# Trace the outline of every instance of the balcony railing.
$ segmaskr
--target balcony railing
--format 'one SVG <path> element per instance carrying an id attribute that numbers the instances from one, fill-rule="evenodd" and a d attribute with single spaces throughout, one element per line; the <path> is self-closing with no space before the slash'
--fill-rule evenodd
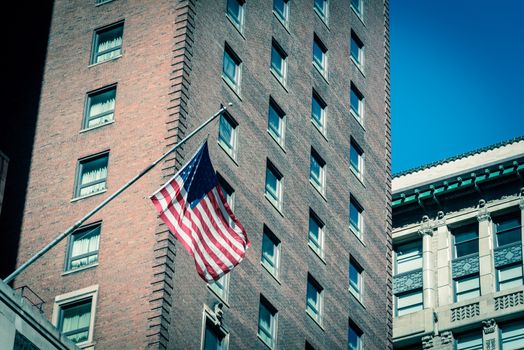
<path id="1" fill-rule="evenodd" d="M 522 245 L 521 240 L 517 242 L 512 243 L 502 246 L 498 247 L 494 249 L 494 259 L 495 267 L 499 267 L 521 261 L 522 259 Z"/>
<path id="2" fill-rule="evenodd" d="M 395 275 L 393 281 L 393 293 L 396 294 L 416 289 L 422 288 L 423 284 L 422 268 L 410 271 Z"/>
<path id="3" fill-rule="evenodd" d="M 460 278 L 460 277 L 480 272 L 479 271 L 479 257 L 478 253 L 474 253 L 476 254 L 472 254 L 452 260 L 452 275 L 453 279 Z"/>
<path id="4" fill-rule="evenodd" d="M 43 307 L 45 303 L 43 299 L 38 296 L 31 288 L 25 285 L 15 289 L 15 291 L 19 293 L 20 296 L 26 300 L 38 310 L 42 313 L 43 313 Z"/>

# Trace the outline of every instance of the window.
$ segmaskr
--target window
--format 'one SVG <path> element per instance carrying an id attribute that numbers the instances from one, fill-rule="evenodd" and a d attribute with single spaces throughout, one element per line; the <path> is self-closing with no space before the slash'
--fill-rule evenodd
<path id="1" fill-rule="evenodd" d="M 271 136 L 282 146 L 284 146 L 285 136 L 285 114 L 275 101 L 270 97 L 268 116 L 268 131 Z"/>
<path id="2" fill-rule="evenodd" d="M 312 98 L 312 106 L 311 119 L 314 125 L 323 133 L 327 130 L 325 129 L 326 125 L 326 109 L 327 105 L 315 91 L 313 91 Z"/>
<path id="3" fill-rule="evenodd" d="M 518 212 L 496 217 L 493 219 L 496 235 L 496 246 L 498 247 L 517 242 L 521 242 L 521 233 L 520 212 Z"/>
<path id="4" fill-rule="evenodd" d="M 416 290 L 407 292 L 395 295 L 395 306 L 396 316 L 398 317 L 424 309 L 423 308 L 423 293 L 421 288 Z"/>
<path id="5" fill-rule="evenodd" d="M 315 12 L 319 15 L 324 22 L 327 22 L 328 16 L 328 0 L 314 0 L 314 8 Z"/>
<path id="6" fill-rule="evenodd" d="M 464 335 L 460 335 L 456 337 L 455 341 L 456 345 L 455 350 L 483 350 L 483 338 L 481 332 L 474 332 L 476 333 L 471 333 Z"/>
<path id="7" fill-rule="evenodd" d="M 350 56 L 354 62 L 358 67 L 362 69 L 363 68 L 364 60 L 364 46 L 362 42 L 354 32 L 352 30 L 351 35 L 350 52 Z"/>
<path id="8" fill-rule="evenodd" d="M 310 210 L 309 217 L 309 226 L 308 241 L 308 245 L 321 257 L 323 257 L 324 228 L 324 224 L 312 210 Z"/>
<path id="9" fill-rule="evenodd" d="M 216 281 L 212 283 L 208 284 L 209 288 L 219 297 L 223 300 L 227 302 L 228 298 L 229 277 L 229 273 L 225 274 L 221 278 Z"/>
<path id="10" fill-rule="evenodd" d="M 241 68 L 241 64 L 242 62 L 239 58 L 226 43 L 224 51 L 223 66 L 223 77 L 228 84 L 232 87 L 235 92 L 240 93 Z"/>
<path id="11" fill-rule="evenodd" d="M 92 51 L 91 64 L 104 62 L 121 56 L 122 52 L 123 31 L 124 25 L 122 22 L 114 25 L 96 30 L 94 34 L 93 50 Z"/>
<path id="12" fill-rule="evenodd" d="M 82 197 L 101 192 L 106 190 L 106 186 L 108 162 L 108 153 L 105 153 L 79 160 L 77 171 L 77 179 L 76 184 L 75 197 Z"/>
<path id="13" fill-rule="evenodd" d="M 219 129 L 218 142 L 227 153 L 234 159 L 236 159 L 238 123 L 226 112 L 220 116 Z"/>
<path id="14" fill-rule="evenodd" d="M 349 319 L 348 330 L 348 350 L 362 350 L 362 343 L 361 338 L 363 334 L 363 332 L 350 320 Z"/>
<path id="15" fill-rule="evenodd" d="M 266 174 L 265 195 L 274 206 L 280 211 L 282 207 L 282 183 L 283 175 L 268 161 L 267 163 Z"/>
<path id="16" fill-rule="evenodd" d="M 352 197 L 350 198 L 349 213 L 349 219 L 350 229 L 360 238 L 362 237 L 363 225 L 363 209 L 357 201 Z"/>
<path id="17" fill-rule="evenodd" d="M 479 249 L 478 236 L 478 224 L 472 224 L 466 226 L 460 227 L 452 230 L 454 241 L 454 254 L 455 258 L 460 258 L 460 257 L 472 254 L 478 254 Z"/>
<path id="18" fill-rule="evenodd" d="M 518 263 L 497 268 L 497 290 L 499 291 L 504 290 L 523 285 L 523 273 L 522 262 L 519 261 Z"/>
<path id="19" fill-rule="evenodd" d="M 500 334 L 502 349 L 505 350 L 515 350 L 522 349 L 522 345 L 524 344 L 524 322 L 520 321 L 515 323 L 504 324 L 500 326 Z"/>
<path id="20" fill-rule="evenodd" d="M 363 96 L 353 83 L 351 83 L 350 94 L 350 111 L 351 113 L 358 121 L 362 123 L 363 111 L 364 107 L 363 105 L 363 101 L 364 97 Z"/>
<path id="21" fill-rule="evenodd" d="M 217 173 L 217 176 L 220 187 L 222 191 L 222 192 L 226 198 L 227 203 L 233 212 L 234 208 L 235 196 L 235 191 L 220 174 Z"/>
<path id="22" fill-rule="evenodd" d="M 85 110 L 83 128 L 85 129 L 92 128 L 112 122 L 114 119 L 114 114 L 116 94 L 116 86 L 111 86 L 87 94 L 86 108 Z"/>
<path id="23" fill-rule="evenodd" d="M 363 152 L 362 148 L 352 139 L 351 138 L 350 147 L 350 167 L 353 172 L 361 179 L 362 179 L 363 171 L 364 167 Z"/>
<path id="24" fill-rule="evenodd" d="M 242 31 L 243 27 L 244 15 L 244 1 L 238 0 L 227 0 L 226 16 L 228 17 L 235 26 L 235 27 L 241 31 Z"/>
<path id="25" fill-rule="evenodd" d="M 310 162 L 310 175 L 309 177 L 310 181 L 313 185 L 321 194 L 325 194 L 325 171 L 326 163 L 318 154 L 314 149 L 311 149 Z"/>
<path id="26" fill-rule="evenodd" d="M 395 274 L 399 274 L 410 271 L 421 269 L 423 260 L 422 255 L 422 244 L 421 240 L 416 241 L 400 245 L 395 248 Z"/>
<path id="27" fill-rule="evenodd" d="M 327 76 L 327 49 L 320 39 L 315 35 L 314 37 L 313 46 L 313 63 L 315 67 L 319 70 L 322 75 Z"/>
<path id="28" fill-rule="evenodd" d="M 275 347 L 276 343 L 277 323 L 277 311 L 262 295 L 260 299 L 259 310 L 258 333 L 259 338 L 267 345 L 271 348 Z"/>
<path id="29" fill-rule="evenodd" d="M 349 290 L 358 300 L 362 300 L 362 276 L 363 270 L 361 266 L 357 262 L 350 258 L 349 271 Z"/>
<path id="30" fill-rule="evenodd" d="M 279 20 L 285 25 L 287 25 L 287 22 L 289 18 L 289 4 L 287 0 L 274 0 L 273 3 L 273 11 Z"/>
<path id="31" fill-rule="evenodd" d="M 455 302 L 459 302 L 465 300 L 466 300 L 480 296 L 480 287 L 479 274 L 474 274 L 476 275 L 461 278 L 455 280 Z"/>
<path id="32" fill-rule="evenodd" d="M 362 18 L 363 12 L 363 0 L 351 0 L 351 7 L 356 13 L 360 18 Z"/>
<path id="33" fill-rule="evenodd" d="M 273 276 L 277 277 L 279 270 L 280 248 L 280 240 L 264 225 L 264 231 L 262 241 L 262 250 L 261 263 Z"/>
<path id="34" fill-rule="evenodd" d="M 271 58 L 271 63 L 270 67 L 271 71 L 277 78 L 282 84 L 286 85 L 287 61 L 287 55 L 280 45 L 273 39 L 272 43 Z"/>
<path id="35" fill-rule="evenodd" d="M 322 309 L 323 289 L 320 285 L 312 276 L 308 274 L 307 284 L 306 307 L 306 311 L 317 323 L 321 323 L 322 319 Z"/>
<path id="36" fill-rule="evenodd" d="M 68 271 L 86 267 L 98 263 L 99 243 L 101 228 L 101 222 L 79 228 L 70 236 L 67 249 L 65 270 Z"/>
<path id="37" fill-rule="evenodd" d="M 228 339 L 227 334 L 219 325 L 215 325 L 208 317 L 205 317 L 206 321 L 205 322 L 205 328 L 203 344 L 202 350 L 228 350 Z"/>
<path id="38" fill-rule="evenodd" d="M 93 342 L 93 332 L 95 315 L 97 298 L 98 286 L 94 285 L 86 288 L 65 294 L 56 297 L 53 309 L 53 313 L 52 322 L 61 333 L 79 346 L 83 347 L 89 345 Z"/>

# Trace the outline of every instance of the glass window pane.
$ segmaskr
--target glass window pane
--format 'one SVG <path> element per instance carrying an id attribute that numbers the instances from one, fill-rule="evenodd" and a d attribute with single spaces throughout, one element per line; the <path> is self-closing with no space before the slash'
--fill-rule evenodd
<path id="1" fill-rule="evenodd" d="M 323 125 L 323 108 L 318 100 L 315 96 L 313 96 L 312 101 L 312 120 L 318 125 L 316 126 L 322 127 Z"/>
<path id="2" fill-rule="evenodd" d="M 219 350 L 223 349 L 225 336 L 218 330 L 216 326 L 213 325 L 208 322 L 206 322 L 205 336 L 204 341 L 204 350 Z"/>
<path id="3" fill-rule="evenodd" d="M 501 326 L 502 349 L 507 350 L 514 350 L 521 349 L 524 345 L 524 325 L 523 321 L 518 323 L 515 323 Z"/>
<path id="4" fill-rule="evenodd" d="M 309 240 L 313 242 L 315 246 L 320 247 L 320 235 L 321 229 L 316 220 L 310 216 L 309 221 Z"/>
<path id="5" fill-rule="evenodd" d="M 311 159 L 310 168 L 310 177 L 313 181 L 319 185 L 321 185 L 321 167 L 319 163 L 316 158 L 312 155 L 311 154 L 310 161 Z"/>
<path id="6" fill-rule="evenodd" d="M 71 305 L 63 306 L 61 314 L 61 332 L 74 342 L 77 343 L 88 340 L 91 312 L 91 299 Z"/>
<path id="7" fill-rule="evenodd" d="M 351 110 L 358 115 L 360 114 L 360 99 L 355 90 L 353 89 L 351 89 L 350 94 L 350 106 Z"/>
<path id="8" fill-rule="evenodd" d="M 513 243 L 522 241 L 521 240 L 521 230 L 519 226 L 518 228 L 512 229 L 499 233 L 496 235 L 497 239 L 497 246 L 502 246 Z"/>
<path id="9" fill-rule="evenodd" d="M 277 178 L 269 168 L 267 168 L 266 171 L 266 193 L 268 193 L 273 199 L 278 200 L 278 187 L 277 189 L 278 184 L 278 180 Z"/>
<path id="10" fill-rule="evenodd" d="M 282 120 L 282 116 L 280 116 L 272 105 L 271 102 L 269 106 L 268 119 L 268 129 L 271 134 L 280 142 L 282 142 L 282 125 L 283 121 Z"/>
<path id="11" fill-rule="evenodd" d="M 361 1 L 363 0 L 351 0 L 351 4 L 356 11 L 360 14 L 361 12 Z"/>
<path id="12" fill-rule="evenodd" d="M 96 93 L 90 94 L 88 96 L 88 110 L 85 117 L 86 119 L 85 127 L 89 128 L 104 124 L 114 120 L 114 113 L 116 92 L 116 88 L 111 88 L 111 89 Z"/>
<path id="13" fill-rule="evenodd" d="M 324 17 L 326 13 L 326 9 L 327 1 L 325 0 L 314 0 L 314 8 Z"/>
<path id="14" fill-rule="evenodd" d="M 98 63 L 106 61 L 121 55 L 121 50 L 123 31 L 123 25 L 119 25 L 112 28 L 103 30 L 96 33 L 96 37 L 97 43 L 96 50 L 95 59 L 93 63 Z"/>
<path id="15" fill-rule="evenodd" d="M 350 164 L 353 169 L 358 172 L 359 172 L 360 168 L 360 154 L 359 152 L 353 144 L 350 147 Z"/>
<path id="16" fill-rule="evenodd" d="M 227 13 L 232 20 L 238 25 L 240 25 L 241 21 L 241 12 L 242 8 L 238 0 L 228 0 L 227 3 Z"/>
<path id="17" fill-rule="evenodd" d="M 319 69 L 320 67 L 323 71 L 324 67 L 324 54 L 321 48 L 316 41 L 314 41 L 313 46 L 313 56 L 314 62 L 318 65 Z"/>
<path id="18" fill-rule="evenodd" d="M 397 247 L 395 251 L 396 264 L 396 274 L 398 274 L 417 269 L 422 268 L 422 246 L 420 241 L 418 241 L 402 245 Z"/>
<path id="19" fill-rule="evenodd" d="M 351 45 L 350 52 L 351 50 L 351 55 L 359 64 L 360 62 L 360 47 L 359 45 L 354 38 L 351 38 Z"/>
<path id="20" fill-rule="evenodd" d="M 458 244 L 455 245 L 456 251 L 456 256 L 457 258 L 471 254 L 478 253 L 479 247 L 477 238 L 476 240 L 469 241 L 464 243 Z"/>
<path id="21" fill-rule="evenodd" d="M 227 119 L 223 116 L 221 116 L 219 126 L 219 137 L 220 141 L 222 141 L 224 145 L 231 149 L 233 148 L 233 127 Z"/>
<path id="22" fill-rule="evenodd" d="M 353 202 L 350 202 L 350 224 L 355 230 L 359 231 L 361 228 L 361 219 L 360 217 L 361 215 L 359 210 Z"/>
<path id="23" fill-rule="evenodd" d="M 286 8 L 287 4 L 284 0 L 274 0 L 273 5 L 273 9 L 280 19 L 284 20 L 284 22 L 287 18 Z"/>
<path id="24" fill-rule="evenodd" d="M 283 76 L 283 58 L 276 48 L 273 45 L 272 49 L 271 58 L 271 66 L 276 74 L 281 77 Z"/>
<path id="25" fill-rule="evenodd" d="M 360 336 L 357 332 L 353 327 L 349 326 L 348 329 L 348 349 L 351 350 L 360 350 Z"/>
<path id="26" fill-rule="evenodd" d="M 456 349 L 459 350 L 483 350 L 482 339 L 482 334 L 470 334 L 472 335 L 461 336 L 457 337 L 456 342 Z"/>
<path id="27" fill-rule="evenodd" d="M 232 84 L 236 85 L 237 83 L 237 64 L 227 51 L 225 51 L 224 54 L 223 72 L 225 76 Z"/>

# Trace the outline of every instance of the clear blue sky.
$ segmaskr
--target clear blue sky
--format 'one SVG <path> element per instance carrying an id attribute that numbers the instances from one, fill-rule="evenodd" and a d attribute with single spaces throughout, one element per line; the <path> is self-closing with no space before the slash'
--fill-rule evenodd
<path id="1" fill-rule="evenodd" d="M 524 24 L 524 0 L 489 0 L 390 0 L 391 47 L 392 140 L 392 168 L 395 173 L 519 136 L 524 135 Z"/>

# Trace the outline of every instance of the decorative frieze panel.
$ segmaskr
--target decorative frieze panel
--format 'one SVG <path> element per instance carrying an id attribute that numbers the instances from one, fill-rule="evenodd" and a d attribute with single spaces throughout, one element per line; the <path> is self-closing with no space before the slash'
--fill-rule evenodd
<path id="1" fill-rule="evenodd" d="M 494 257 L 495 267 L 499 267 L 521 261 L 522 259 L 522 250 L 521 241 L 499 247 L 494 249 Z"/>
<path id="2" fill-rule="evenodd" d="M 422 288 L 423 284 L 423 280 L 422 269 L 410 271 L 394 276 L 393 283 L 393 293 L 396 294 L 420 288 Z"/>
<path id="3" fill-rule="evenodd" d="M 501 296 L 495 298 L 495 309 L 496 311 L 501 310 L 508 308 L 509 308 L 524 304 L 524 293 L 523 291 L 519 291 L 517 292 Z"/>
<path id="4" fill-rule="evenodd" d="M 459 278 L 470 274 L 479 273 L 479 258 L 478 254 L 470 255 L 455 259 L 452 262 L 452 275 L 453 279 Z"/>
<path id="5" fill-rule="evenodd" d="M 475 317 L 480 315 L 480 310 L 479 303 L 474 303 L 472 304 L 466 305 L 461 307 L 455 308 L 451 310 L 451 322 L 459 321 Z"/>

